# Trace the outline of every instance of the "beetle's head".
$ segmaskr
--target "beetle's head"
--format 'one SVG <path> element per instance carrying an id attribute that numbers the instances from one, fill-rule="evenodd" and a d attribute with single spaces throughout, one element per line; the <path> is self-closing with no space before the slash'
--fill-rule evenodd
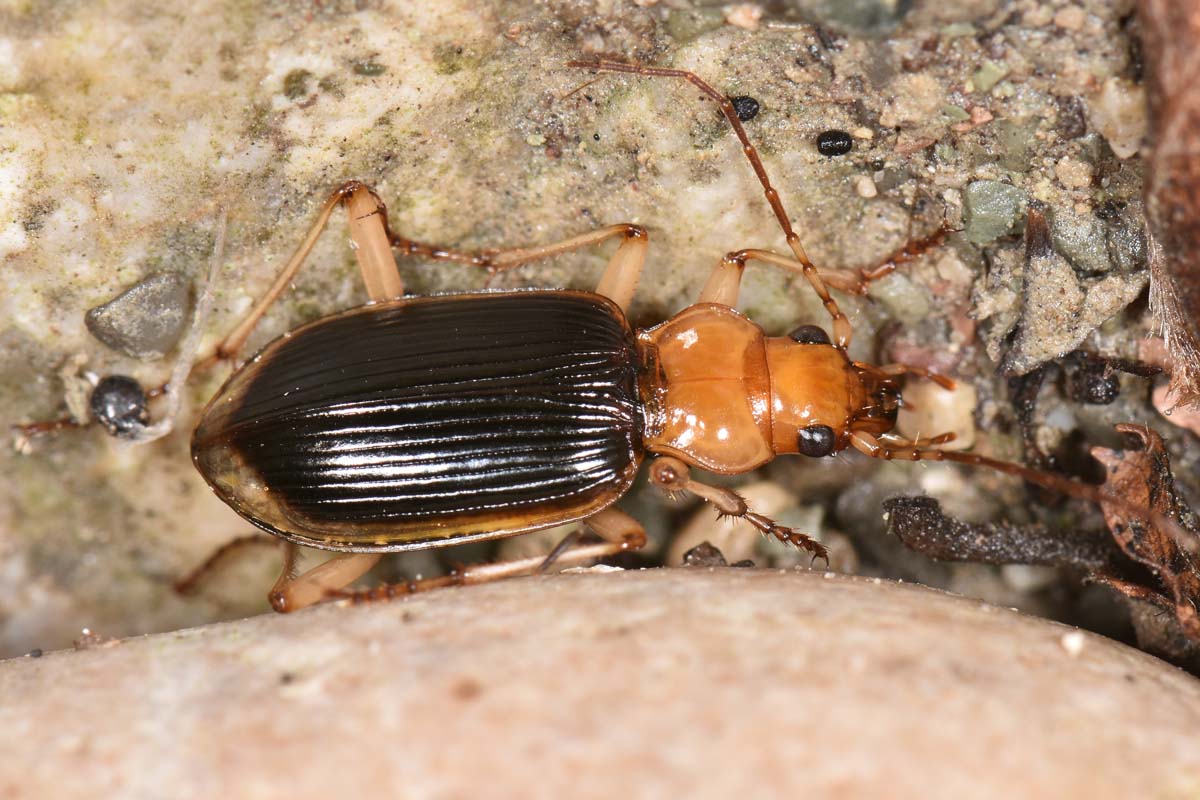
<path id="1" fill-rule="evenodd" d="M 773 451 L 777 454 L 796 453 L 812 457 L 831 455 L 849 445 L 849 437 L 863 408 L 875 404 L 869 393 L 875 387 L 865 384 L 863 373 L 849 361 L 844 352 L 831 344 L 828 334 L 817 325 L 802 325 L 786 336 L 767 339 L 766 349 L 771 388 L 770 395 Z"/>

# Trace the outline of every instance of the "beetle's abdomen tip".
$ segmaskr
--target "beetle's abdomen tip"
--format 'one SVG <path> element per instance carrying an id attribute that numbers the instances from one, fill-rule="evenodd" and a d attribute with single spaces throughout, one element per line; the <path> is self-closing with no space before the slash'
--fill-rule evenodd
<path id="1" fill-rule="evenodd" d="M 234 446 L 220 439 L 203 438 L 199 435 L 203 429 L 198 428 L 192 444 L 192 456 L 194 465 L 219 497 L 242 516 L 271 525 L 276 525 L 282 521 L 283 515 L 276 498 L 269 490 L 259 474 L 246 461 Z"/>

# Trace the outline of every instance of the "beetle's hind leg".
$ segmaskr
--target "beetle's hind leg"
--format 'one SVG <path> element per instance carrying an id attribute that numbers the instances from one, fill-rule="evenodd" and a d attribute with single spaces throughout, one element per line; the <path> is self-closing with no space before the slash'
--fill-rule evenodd
<path id="1" fill-rule="evenodd" d="M 570 546 L 551 558 L 540 556 L 461 567 L 446 575 L 397 583 L 384 584 L 376 588 L 359 591 L 332 589 L 326 592 L 327 597 L 349 600 L 356 603 L 384 600 L 439 588 L 483 583 L 510 577 L 535 574 L 544 570 L 550 561 L 557 566 L 579 565 L 622 553 L 639 549 L 646 544 L 646 534 L 641 524 L 624 512 L 611 507 L 601 511 L 585 520 L 585 525 L 602 538 L 603 542 Z"/>
<path id="2" fill-rule="evenodd" d="M 297 568 L 299 546 L 265 534 L 250 534 L 227 542 L 216 550 L 201 564 L 175 583 L 174 588 L 181 595 L 193 595 L 202 583 L 220 568 L 239 556 L 254 548 L 268 545 L 283 548 L 284 558 L 280 575 L 268 595 L 268 600 L 275 611 L 283 613 L 294 611 L 325 599 L 331 591 L 339 590 L 361 577 L 379 561 L 381 554 L 367 553 L 340 553 L 301 574 Z"/>
<path id="3" fill-rule="evenodd" d="M 286 546 L 284 564 L 280 576 L 267 597 L 274 610 L 281 613 L 289 613 L 319 602 L 340 591 L 370 570 L 383 556 L 379 553 L 339 553 L 301 574 L 296 573 L 297 546 L 289 542 Z"/>
<path id="4" fill-rule="evenodd" d="M 206 560 L 174 583 L 174 590 L 184 596 L 195 594 L 200 586 L 205 581 L 224 564 L 250 550 L 265 546 L 279 547 L 282 543 L 281 539 L 262 533 L 255 533 L 236 538 L 220 546 L 208 556 Z"/>
<path id="5" fill-rule="evenodd" d="M 667 493 L 690 492 L 713 505 L 721 516 L 737 517 L 747 521 L 762 533 L 811 553 L 814 561 L 819 558 L 829 562 L 827 549 L 822 544 L 806 534 L 779 524 L 767 517 L 752 511 L 740 495 L 729 489 L 711 486 L 694 480 L 690 477 L 690 469 L 683 461 L 670 456 L 659 456 L 650 466 L 648 475 L 651 483 Z"/>
<path id="6" fill-rule="evenodd" d="M 350 234 L 368 293 L 374 302 L 403 296 L 404 287 L 390 250 L 385 205 L 370 187 L 354 179 L 341 185 L 328 196 L 306 235 L 263 296 L 237 326 L 220 344 L 210 360 L 230 359 L 236 356 L 264 314 L 292 282 L 310 254 L 338 206 L 345 202 L 350 220 Z"/>
<path id="7" fill-rule="evenodd" d="M 320 230 L 328 219 L 328 215 L 340 197 L 346 197 L 358 256 L 373 301 L 401 296 L 404 284 L 390 284 L 390 275 L 395 269 L 389 250 L 394 247 L 401 256 L 417 257 L 478 267 L 494 274 L 514 269 L 527 264 L 600 244 L 612 238 L 622 236 L 622 242 L 610 260 L 596 290 L 600 294 L 608 297 L 627 312 L 643 268 L 648 248 L 648 235 L 646 229 L 631 223 L 618 223 L 556 242 L 530 247 L 468 251 L 409 239 L 393 230 L 388 221 L 386 206 L 374 191 L 356 182 L 351 182 L 338 189 L 330 198 L 306 240 L 307 251 L 303 244 L 292 260 L 303 260 Z M 290 262 L 276 285 L 286 285 L 295 271 Z M 374 273 L 381 275 L 379 283 L 385 287 L 378 294 L 370 289 Z"/>

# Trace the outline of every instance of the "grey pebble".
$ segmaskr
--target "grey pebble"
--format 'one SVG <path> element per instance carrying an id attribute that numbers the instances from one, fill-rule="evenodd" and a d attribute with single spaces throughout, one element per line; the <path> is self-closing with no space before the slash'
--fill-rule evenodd
<path id="1" fill-rule="evenodd" d="M 967 239 L 976 244 L 987 244 L 1002 236 L 1016 232 L 1022 221 L 1027 199 L 1024 191 L 1012 185 L 990 180 L 977 180 L 967 185 L 964 194 L 963 218 Z"/>
<path id="2" fill-rule="evenodd" d="M 184 330 L 189 304 L 190 282 L 187 276 L 178 272 L 166 271 L 153 273 L 106 303 L 91 309 L 86 313 L 85 322 L 88 329 L 97 339 L 109 347 L 136 358 L 149 360 L 162 357 L 176 344 Z"/>
<path id="3" fill-rule="evenodd" d="M 821 0 L 811 12 L 818 23 L 847 34 L 862 36 L 881 36 L 890 32 L 898 26 L 913 5 L 912 0 Z"/>

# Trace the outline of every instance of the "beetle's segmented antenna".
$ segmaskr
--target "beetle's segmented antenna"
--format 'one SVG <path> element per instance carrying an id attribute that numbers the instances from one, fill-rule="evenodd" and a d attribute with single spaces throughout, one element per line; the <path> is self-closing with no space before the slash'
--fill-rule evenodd
<path id="1" fill-rule="evenodd" d="M 1017 477 L 1044 488 L 1100 505 L 1108 503 L 1134 518 L 1145 518 L 1152 524 L 1167 532 L 1187 552 L 1197 552 L 1196 537 L 1170 516 L 1130 501 L 1101 486 L 1090 485 L 1068 477 L 973 453 L 935 449 L 923 449 L 920 445 L 897 448 L 888 446 L 869 433 L 857 431 L 850 435 L 852 445 L 867 456 L 888 460 L 923 461 L 947 461 L 988 468 Z"/>
<path id="2" fill-rule="evenodd" d="M 804 275 L 831 316 L 835 345 L 843 350 L 848 347 L 852 334 L 852 328 L 847 317 L 843 314 L 807 255 L 799 237 L 794 230 L 777 191 L 772 185 L 757 151 L 751 142 L 730 100 L 697 75 L 689 71 L 676 69 L 645 66 L 601 59 L 593 61 L 576 60 L 568 62 L 566 66 L 603 72 L 632 74 L 645 76 L 681 78 L 691 83 L 716 102 L 738 137 L 743 150 L 763 188 L 767 200 L 785 235 L 787 243 L 803 270 Z"/>

